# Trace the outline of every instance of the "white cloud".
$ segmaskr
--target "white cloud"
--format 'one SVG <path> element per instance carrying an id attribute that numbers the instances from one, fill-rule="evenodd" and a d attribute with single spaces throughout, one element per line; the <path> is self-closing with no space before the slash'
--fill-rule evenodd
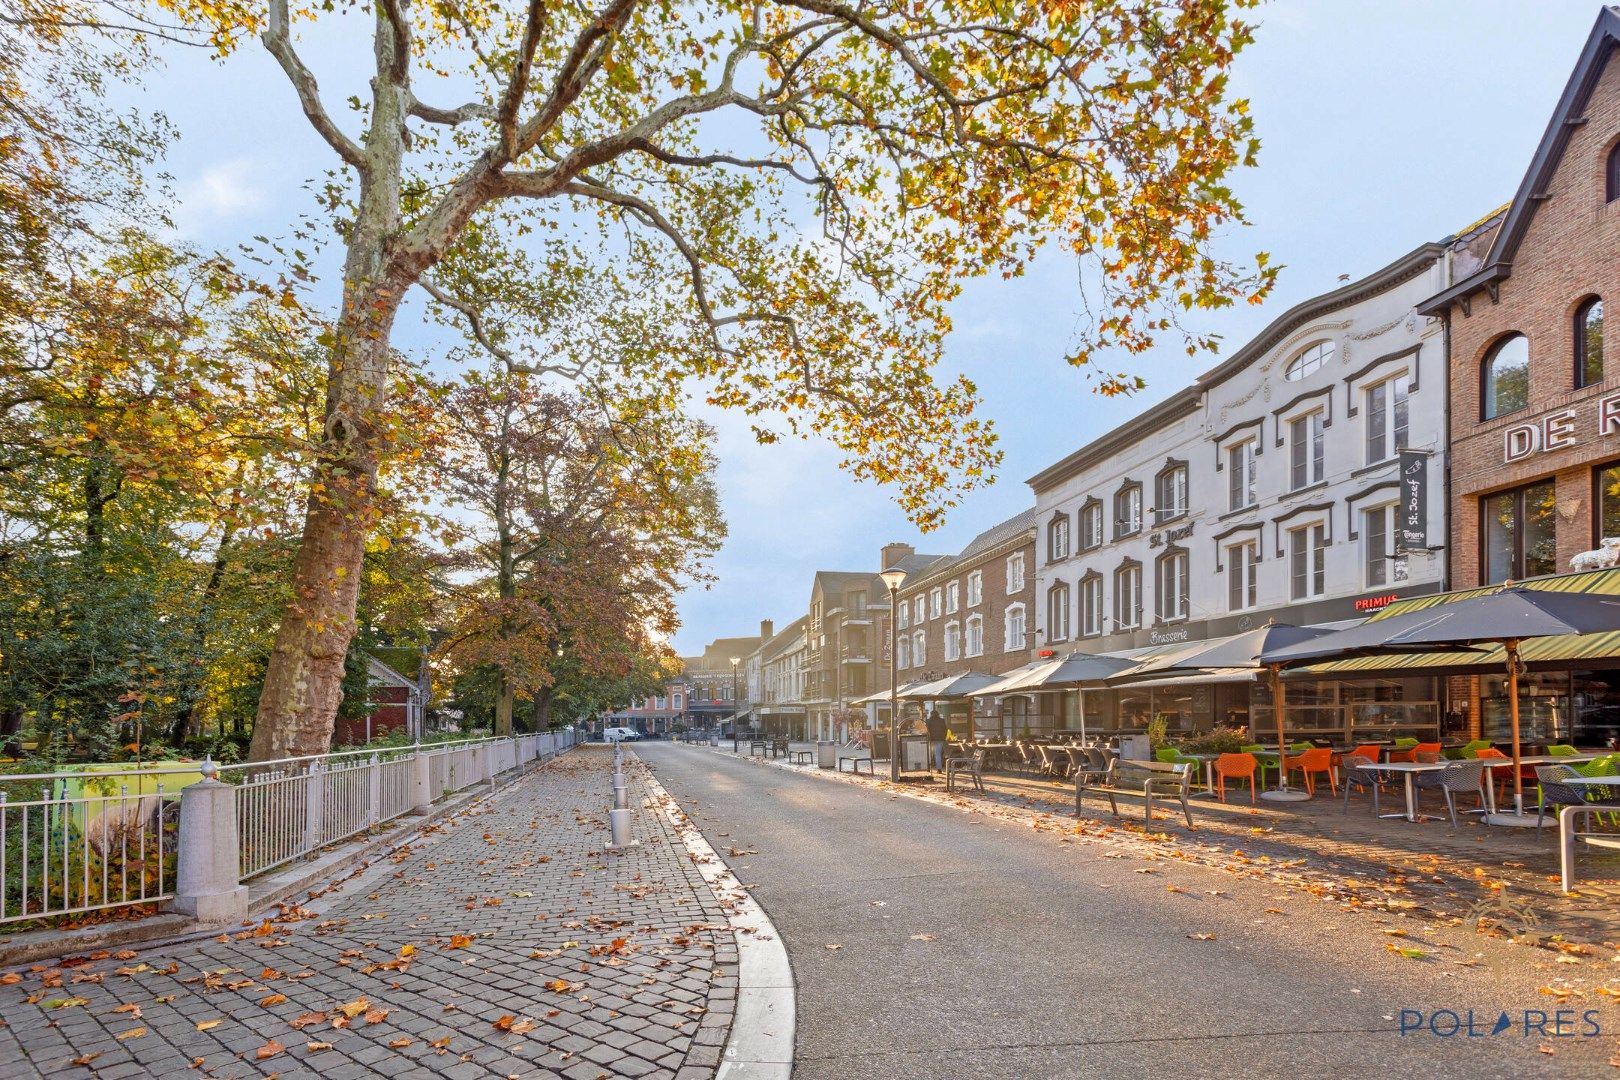
<path id="1" fill-rule="evenodd" d="M 268 203 L 268 193 L 261 181 L 264 171 L 260 164 L 247 157 L 236 157 L 208 165 L 190 179 L 182 183 L 177 194 L 180 205 L 176 218 L 177 228 L 185 236 L 195 236 L 217 223 L 234 221 L 262 210 Z"/>

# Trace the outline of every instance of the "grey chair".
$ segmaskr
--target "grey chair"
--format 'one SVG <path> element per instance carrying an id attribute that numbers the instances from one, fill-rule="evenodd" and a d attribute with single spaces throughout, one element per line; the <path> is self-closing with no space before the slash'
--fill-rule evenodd
<path id="1" fill-rule="evenodd" d="M 1374 815 L 1380 813 L 1379 800 L 1380 790 L 1384 779 L 1381 773 L 1372 768 L 1377 763 L 1362 755 L 1351 755 L 1342 759 L 1341 763 L 1344 773 L 1344 815 L 1348 815 L 1350 794 L 1353 786 L 1371 792 Z"/>
<path id="2" fill-rule="evenodd" d="M 1585 792 L 1578 786 L 1561 782 L 1579 774 L 1572 766 L 1566 765 L 1537 766 L 1535 770 L 1539 786 L 1537 821 L 1538 833 L 1542 825 L 1546 807 L 1583 806 L 1588 802 Z"/>
<path id="3" fill-rule="evenodd" d="M 1039 754 L 1041 762 L 1041 769 L 1044 775 L 1061 780 L 1067 776 L 1068 768 L 1068 760 L 1066 754 L 1061 757 L 1046 744 L 1037 744 L 1036 748 Z"/>
<path id="4" fill-rule="evenodd" d="M 1415 799 L 1420 802 L 1422 790 L 1439 790 L 1444 794 L 1452 826 L 1457 826 L 1455 799 L 1457 794 L 1473 794 L 1479 798 L 1481 812 L 1485 806 L 1485 798 L 1483 790 L 1483 777 L 1484 763 L 1478 759 L 1455 761 L 1439 771 L 1420 773 L 1415 778 Z"/>
<path id="5" fill-rule="evenodd" d="M 982 749 L 965 749 L 947 758 L 945 762 L 946 791 L 954 793 L 957 778 L 964 775 L 969 777 L 977 791 L 984 792 L 982 776 L 986 751 Z"/>

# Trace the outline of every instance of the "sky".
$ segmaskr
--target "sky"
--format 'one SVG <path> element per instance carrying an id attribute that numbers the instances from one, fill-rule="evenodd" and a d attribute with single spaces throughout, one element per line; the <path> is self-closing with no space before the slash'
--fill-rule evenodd
<path id="1" fill-rule="evenodd" d="M 1378 268 L 1425 242 L 1441 239 L 1507 201 L 1517 186 L 1600 7 L 1588 0 L 1272 0 L 1249 17 L 1260 23 L 1256 42 L 1235 62 L 1234 92 L 1250 99 L 1262 145 L 1257 167 L 1238 175 L 1234 185 L 1252 223 L 1222 238 L 1222 253 L 1239 260 L 1264 249 L 1285 269 L 1264 306 L 1224 312 L 1201 324 L 1218 332 L 1228 355 L 1292 305 Z M 837 453 L 815 441 L 757 446 L 741 418 L 711 409 L 704 414 L 717 428 L 718 482 L 729 535 L 713 566 L 717 581 L 681 595 L 676 651 L 691 656 L 716 637 L 752 634 L 766 617 L 781 627 L 805 613 L 815 570 L 879 570 L 879 549 L 896 540 L 936 554 L 957 552 L 979 532 L 1031 505 L 1026 477 L 1157 403 L 1218 361 L 1216 357 L 1187 358 L 1174 346 L 1105 365 L 1141 373 L 1148 389 L 1125 399 L 1103 399 L 1062 358 L 1073 339 L 1078 301 L 1074 264 L 1054 257 L 1020 280 L 975 282 L 956 303 L 942 379 L 963 371 L 981 388 L 983 414 L 996 421 L 1005 458 L 997 483 L 971 494 L 938 531 L 920 537 L 883 488 L 855 483 L 837 467 Z M 174 223 L 184 240 L 226 250 L 254 235 L 284 235 L 309 203 L 305 185 L 331 165 L 331 155 L 298 114 L 291 90 L 263 50 L 250 46 L 222 64 L 198 55 L 177 56 L 142 89 L 139 102 L 163 110 L 181 134 L 166 158 L 179 206 Z M 345 70 L 336 47 L 315 46 L 304 55 L 332 100 L 362 90 L 361 74 Z M 396 338 L 403 347 L 429 346 L 435 334 L 403 320 Z"/>

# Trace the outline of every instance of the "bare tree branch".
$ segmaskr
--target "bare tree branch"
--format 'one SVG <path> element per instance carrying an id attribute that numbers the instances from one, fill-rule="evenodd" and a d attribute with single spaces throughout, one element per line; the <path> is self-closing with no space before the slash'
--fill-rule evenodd
<path id="1" fill-rule="evenodd" d="M 270 0 L 268 25 L 262 39 L 267 49 L 280 65 L 296 92 L 305 115 L 317 132 L 347 164 L 363 172 L 367 166 L 366 159 L 360 147 L 339 129 L 322 104 L 316 79 L 299 57 L 291 42 L 287 0 Z"/>

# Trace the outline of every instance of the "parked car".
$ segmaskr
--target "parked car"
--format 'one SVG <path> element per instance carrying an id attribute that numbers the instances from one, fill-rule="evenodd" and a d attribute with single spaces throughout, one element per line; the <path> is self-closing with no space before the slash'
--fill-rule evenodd
<path id="1" fill-rule="evenodd" d="M 639 741 L 643 736 L 636 729 L 627 727 L 606 727 L 603 732 L 603 740 L 610 743 L 626 741 Z"/>

